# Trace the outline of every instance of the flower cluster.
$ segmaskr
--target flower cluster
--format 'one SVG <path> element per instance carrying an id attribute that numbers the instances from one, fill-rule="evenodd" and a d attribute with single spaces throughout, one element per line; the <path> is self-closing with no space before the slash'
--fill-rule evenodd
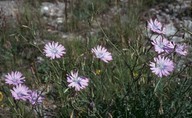
<path id="1" fill-rule="evenodd" d="M 30 90 L 28 87 L 23 84 L 25 81 L 25 77 L 23 77 L 22 73 L 17 71 L 12 71 L 12 72 L 5 75 L 5 83 L 6 83 L 13 86 L 11 93 L 14 99 L 17 100 L 29 101 L 32 105 L 38 104 L 42 102 L 43 98 L 39 92 Z M 69 88 L 73 87 L 77 91 L 79 91 L 86 88 L 88 86 L 89 80 L 88 78 L 84 77 L 78 75 L 78 72 L 74 72 L 72 70 L 70 74 L 67 74 L 67 82 L 69 83 L 68 86 Z M 52 60 L 58 58 L 56 59 L 63 57 L 64 54 L 66 54 L 64 46 L 60 44 L 57 42 L 50 42 L 44 46 L 44 50 L 45 56 L 51 59 Z M 99 45 L 91 50 L 94 55 L 94 57 L 99 59 L 107 63 L 112 60 L 112 58 L 111 53 L 107 51 L 107 49 Z"/>
<path id="2" fill-rule="evenodd" d="M 44 46 L 44 50 L 45 56 L 51 59 L 61 58 L 64 54 L 66 54 L 64 46 L 60 44 L 57 42 L 50 42 Z M 78 72 L 74 72 L 72 70 L 70 74 L 67 74 L 67 82 L 69 83 L 68 86 L 69 88 L 74 87 L 76 91 L 80 91 L 82 89 L 86 88 L 88 85 L 89 79 L 85 77 L 80 77 L 78 74 Z M 99 45 L 96 47 L 92 48 L 91 52 L 94 54 L 94 57 L 99 59 L 105 62 L 105 63 L 109 63 L 107 62 L 112 61 L 112 56 L 110 52 L 108 52 L 106 48 Z"/>
<path id="3" fill-rule="evenodd" d="M 23 84 L 25 81 L 25 77 L 23 77 L 22 73 L 17 71 L 12 71 L 12 72 L 5 75 L 5 83 L 9 85 L 12 85 L 13 87 L 11 91 L 11 93 L 13 97 L 15 100 L 19 100 L 28 101 L 33 105 L 37 104 L 42 103 L 43 98 L 40 92 L 30 90 L 27 86 Z M 53 42 L 55 41 L 51 42 L 50 42 L 44 46 L 44 50 L 45 56 L 51 59 L 52 60 L 57 58 L 58 59 L 62 57 L 63 57 L 64 54 L 66 54 L 65 49 L 65 47 L 57 42 Z M 68 86 L 69 88 L 73 87 L 77 91 L 79 91 L 86 88 L 88 86 L 89 80 L 88 78 L 84 77 L 78 75 L 78 72 L 75 72 L 71 71 L 71 73 L 67 75 L 67 82 L 69 83 Z M 112 60 L 111 52 L 110 54 L 107 50 L 107 49 L 101 46 L 96 46 L 98 47 L 92 48 L 92 52 L 94 55 L 94 57 L 99 59 L 107 63 Z"/>
<path id="4" fill-rule="evenodd" d="M 173 72 L 174 68 L 175 65 L 173 61 L 167 57 L 164 56 L 167 54 L 176 53 L 183 56 L 186 56 L 188 52 L 188 46 L 185 44 L 181 44 L 171 41 L 170 41 L 162 34 L 166 33 L 164 31 L 165 29 L 161 23 L 156 19 L 154 20 L 150 19 L 148 22 L 148 28 L 153 32 L 158 34 L 160 35 L 156 38 L 151 41 L 153 42 L 151 42 L 154 47 L 155 51 L 157 52 L 159 56 L 158 57 L 154 57 L 154 61 L 152 62 L 150 62 L 150 66 L 153 73 L 160 77 L 166 76 L 170 75 L 171 72 Z"/>
<path id="5" fill-rule="evenodd" d="M 11 89 L 11 93 L 13 97 L 15 100 L 19 100 L 28 101 L 33 105 L 37 104 L 42 103 L 43 98 L 40 93 L 36 92 L 38 91 L 33 91 L 28 88 L 28 87 L 23 84 L 24 80 L 25 82 L 24 78 L 26 77 L 23 77 L 22 73 L 17 71 L 14 72 L 13 70 L 12 72 L 7 74 L 6 76 L 5 74 L 5 83 L 10 84 L 8 85 L 12 85 L 14 86 L 12 90 Z"/>

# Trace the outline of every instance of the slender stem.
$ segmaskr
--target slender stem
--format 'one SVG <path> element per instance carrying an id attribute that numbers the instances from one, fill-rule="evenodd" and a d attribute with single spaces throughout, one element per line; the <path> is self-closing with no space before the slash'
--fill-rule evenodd
<path id="1" fill-rule="evenodd" d="M 101 30 L 105 37 L 105 40 L 111 44 L 119 53 L 120 55 L 121 53 L 121 51 L 110 41 L 108 37 L 104 31 L 104 30 L 98 22 L 97 23 L 99 26 Z"/>
<path id="2" fill-rule="evenodd" d="M 155 94 L 156 92 L 156 91 L 162 79 L 161 77 L 155 87 L 154 92 Z"/>
<path id="3" fill-rule="evenodd" d="M 51 64 L 54 69 L 54 70 L 59 77 L 59 73 L 57 69 L 52 60 L 51 59 Z"/>

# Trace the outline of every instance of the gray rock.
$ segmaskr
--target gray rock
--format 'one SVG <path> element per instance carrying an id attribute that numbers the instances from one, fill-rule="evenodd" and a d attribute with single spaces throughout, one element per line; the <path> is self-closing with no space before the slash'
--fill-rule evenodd
<path id="1" fill-rule="evenodd" d="M 172 22 L 166 25 L 165 26 L 165 34 L 166 36 L 170 36 L 175 35 L 175 34 L 177 31 L 177 30 Z"/>
<path id="2" fill-rule="evenodd" d="M 64 14 L 65 4 L 61 2 L 59 2 L 56 4 L 57 3 L 43 2 L 41 8 L 41 13 L 46 16 L 51 17 L 60 17 L 64 16 Z"/>
<path id="3" fill-rule="evenodd" d="M 187 39 L 192 39 L 192 35 L 186 32 L 184 35 L 184 38 Z"/>
<path id="4" fill-rule="evenodd" d="M 185 27 L 190 31 L 192 32 L 192 20 L 184 20 L 183 24 L 184 26 Z"/>
<path id="5" fill-rule="evenodd" d="M 156 39 L 159 40 L 163 37 L 160 35 L 152 35 L 151 37 L 151 41 L 152 40 Z"/>
<path id="6" fill-rule="evenodd" d="M 180 37 L 176 36 L 173 36 L 171 40 L 171 41 L 176 42 L 180 42 L 184 41 L 184 39 Z"/>

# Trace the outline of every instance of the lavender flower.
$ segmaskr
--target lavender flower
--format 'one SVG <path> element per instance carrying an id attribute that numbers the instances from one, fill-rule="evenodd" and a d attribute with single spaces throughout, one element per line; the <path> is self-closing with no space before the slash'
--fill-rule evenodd
<path id="1" fill-rule="evenodd" d="M 150 67 L 152 68 L 150 68 L 154 74 L 155 74 L 160 77 L 165 76 L 166 76 L 170 75 L 170 71 L 171 73 L 174 69 L 174 65 L 173 61 L 168 58 L 159 56 L 156 58 L 154 58 L 154 62 L 150 62 Z"/>
<path id="2" fill-rule="evenodd" d="M 40 93 L 39 93 L 36 91 L 30 91 L 29 93 L 29 97 L 28 98 L 29 102 L 33 105 L 37 104 L 42 103 L 43 98 Z"/>
<path id="3" fill-rule="evenodd" d="M 45 53 L 47 57 L 50 57 L 51 59 L 60 58 L 65 54 L 66 54 L 64 46 L 63 47 L 60 43 L 59 45 L 57 41 L 56 43 L 54 42 L 51 43 L 50 41 L 49 43 L 45 45 L 44 50 Z"/>
<path id="4" fill-rule="evenodd" d="M 161 35 L 160 37 L 153 40 L 152 42 L 153 46 L 154 44 L 155 50 L 157 53 L 168 52 L 166 53 L 173 51 L 175 45 L 173 45 L 175 44 L 169 41 L 165 38 L 164 39 Z"/>
<path id="5" fill-rule="evenodd" d="M 6 76 L 5 74 L 5 83 L 9 84 L 10 85 L 15 85 L 22 84 L 25 80 L 23 79 L 25 78 L 21 76 L 23 76 L 22 73 L 21 73 L 17 71 L 13 72 L 12 70 L 12 72 L 7 74 Z"/>
<path id="6" fill-rule="evenodd" d="M 18 84 L 20 85 L 15 85 L 17 86 L 12 89 L 14 90 L 11 90 L 12 96 L 13 96 L 15 100 L 22 100 L 26 101 L 27 100 L 29 96 L 29 92 L 30 92 L 28 88 L 29 87 L 27 87 L 24 85 Z"/>
<path id="7" fill-rule="evenodd" d="M 154 32 L 155 32 L 159 34 L 165 34 L 164 29 L 165 31 L 165 29 L 159 21 L 158 22 L 156 18 L 154 21 L 151 19 L 148 21 L 148 28 Z"/>
<path id="8" fill-rule="evenodd" d="M 177 44 L 176 46 L 176 50 L 175 48 L 176 53 L 177 53 L 181 55 L 186 56 L 188 52 L 187 48 L 188 48 L 186 44 Z"/>
<path id="9" fill-rule="evenodd" d="M 97 58 L 98 58 L 107 63 L 112 60 L 112 56 L 111 53 L 108 52 L 107 49 L 99 45 L 95 48 L 92 48 L 92 53 L 94 53 L 96 57 Z"/>
<path id="10" fill-rule="evenodd" d="M 74 72 L 72 70 L 70 75 L 67 75 L 67 82 L 69 83 L 68 87 L 74 87 L 76 91 L 80 91 L 82 89 L 86 88 L 86 86 L 88 86 L 89 79 L 88 81 L 88 79 L 84 77 L 80 77 L 78 76 L 78 72 Z"/>

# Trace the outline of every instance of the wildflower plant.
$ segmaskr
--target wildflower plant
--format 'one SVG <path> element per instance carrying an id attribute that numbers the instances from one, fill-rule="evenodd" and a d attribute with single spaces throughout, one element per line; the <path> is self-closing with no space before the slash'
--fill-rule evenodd
<path id="1" fill-rule="evenodd" d="M 22 84 L 25 80 L 25 79 L 22 74 L 21 72 L 16 71 L 14 72 L 13 70 L 12 72 L 7 74 L 6 76 L 5 74 L 5 83 L 9 84 L 10 85 L 17 85 Z"/>
<path id="2" fill-rule="evenodd" d="M 170 41 L 167 39 L 166 39 L 164 35 L 163 36 L 161 31 L 160 33 L 160 27 L 161 29 L 165 29 L 161 24 L 161 23 L 156 20 L 153 22 L 150 18 L 150 22 L 148 22 L 148 28 L 153 31 L 157 33 L 162 34 L 156 38 L 151 41 L 153 42 L 151 42 L 154 47 L 155 51 L 160 55 L 158 57 L 154 57 L 154 62 L 150 62 L 150 66 L 153 73 L 154 73 L 158 76 L 161 77 L 170 75 L 170 72 L 174 71 L 174 69 L 175 63 L 174 65 L 173 61 L 166 57 L 163 56 L 166 56 L 161 54 L 164 52 L 169 53 L 173 53 L 175 52 L 181 55 L 186 56 L 187 52 L 187 48 L 186 44 L 179 44 L 172 41 Z"/>
<path id="3" fill-rule="evenodd" d="M 110 52 L 108 52 L 106 48 L 99 45 L 97 47 L 93 48 L 91 49 L 93 50 L 91 50 L 95 57 L 96 58 L 97 58 L 107 63 L 110 61 L 112 61 L 112 56 Z"/>
<path id="4" fill-rule="evenodd" d="M 177 44 L 176 47 L 175 52 L 181 55 L 186 56 L 188 53 L 188 46 L 185 44 Z"/>
<path id="5" fill-rule="evenodd" d="M 68 87 L 72 88 L 71 87 L 75 88 L 76 91 L 80 91 L 81 89 L 85 89 L 88 85 L 89 79 L 85 77 L 81 77 L 78 75 L 78 71 L 76 72 L 71 71 L 71 73 L 67 75 L 67 82 L 69 83 L 68 86 Z"/>
<path id="6" fill-rule="evenodd" d="M 160 38 L 156 38 L 153 40 L 152 41 L 152 45 L 153 43 L 156 52 L 158 53 L 167 52 L 167 53 L 172 52 L 175 46 L 174 45 L 171 41 L 168 41 L 165 37 L 164 39 L 161 35 Z"/>
<path id="7" fill-rule="evenodd" d="M 150 19 L 148 22 L 148 28 L 152 31 L 159 34 L 164 34 L 165 33 L 165 29 L 162 24 L 163 23 L 159 22 L 156 18 L 155 20 Z"/>
<path id="8" fill-rule="evenodd" d="M 171 38 L 165 35 L 164 23 L 160 23 L 158 19 L 152 19 L 146 20 L 148 29 L 152 32 L 152 36 L 159 36 L 153 39 L 142 34 L 143 27 L 139 27 L 140 19 L 138 16 L 142 10 L 141 6 L 144 1 L 135 0 L 122 1 L 98 0 L 87 0 L 80 2 L 77 0 L 66 4 L 65 15 L 66 19 L 64 31 L 69 32 L 70 36 L 61 36 L 56 33 L 50 32 L 55 29 L 60 29 L 60 27 L 55 27 L 48 31 L 39 29 L 40 25 L 33 23 L 33 17 L 28 14 L 23 18 L 25 22 L 19 22 L 19 26 L 8 29 L 15 30 L 12 34 L 3 29 L 5 33 L 0 36 L 4 41 L 0 41 L 0 61 L 2 65 L 6 62 L 5 66 L 0 66 L 0 72 L 17 69 L 23 72 L 16 71 L 12 71 L 2 76 L 2 80 L 0 87 L 0 105 L 5 104 L 5 107 L 0 107 L 0 118 L 5 109 L 11 117 L 17 117 L 30 118 L 37 117 L 41 118 L 48 117 L 72 117 L 87 118 L 92 117 L 127 118 L 131 117 L 140 118 L 144 117 L 148 118 L 159 117 L 189 117 L 192 115 L 191 111 L 192 107 L 191 102 L 191 67 L 190 50 L 188 40 L 181 42 L 174 42 Z M 108 19 L 108 15 L 107 10 L 111 9 L 111 4 L 119 12 L 115 14 L 110 12 L 110 16 L 115 20 Z M 109 21 L 109 23 L 102 19 L 103 12 Z M 50 40 L 47 44 L 44 39 Z M 98 32 L 94 31 L 95 25 Z M 42 38 L 39 43 L 37 38 Z M 67 37 L 71 40 L 63 40 Z M 127 17 L 129 20 L 122 20 Z M 68 14 L 69 11 L 74 15 Z M 70 33 L 74 34 L 72 38 Z M 3 94 L 3 102 L 1 100 Z M 6 117 L 3 113 L 2 117 Z M 55 19 L 55 16 L 50 17 Z"/>
<path id="9" fill-rule="evenodd" d="M 168 58 L 159 56 L 158 57 L 154 57 L 154 62 L 150 62 L 150 67 L 152 68 L 150 68 L 154 74 L 155 73 L 157 76 L 161 77 L 170 75 L 170 74 L 174 69 L 174 65 L 173 61 Z"/>
<path id="10" fill-rule="evenodd" d="M 43 102 L 43 98 L 40 92 L 36 91 L 29 91 L 28 94 L 28 98 L 29 102 L 33 105 L 42 103 Z"/>
<path id="11" fill-rule="evenodd" d="M 20 85 L 18 85 L 12 88 L 14 89 L 11 90 L 12 96 L 13 96 L 15 100 L 22 100 L 26 101 L 28 99 L 29 93 L 29 88 L 27 86 L 19 84 Z"/>
<path id="12" fill-rule="evenodd" d="M 49 42 L 49 43 L 45 45 L 44 49 L 45 55 L 51 59 L 61 58 L 66 52 L 65 53 L 65 49 L 64 46 L 60 44 L 57 42 Z"/>

